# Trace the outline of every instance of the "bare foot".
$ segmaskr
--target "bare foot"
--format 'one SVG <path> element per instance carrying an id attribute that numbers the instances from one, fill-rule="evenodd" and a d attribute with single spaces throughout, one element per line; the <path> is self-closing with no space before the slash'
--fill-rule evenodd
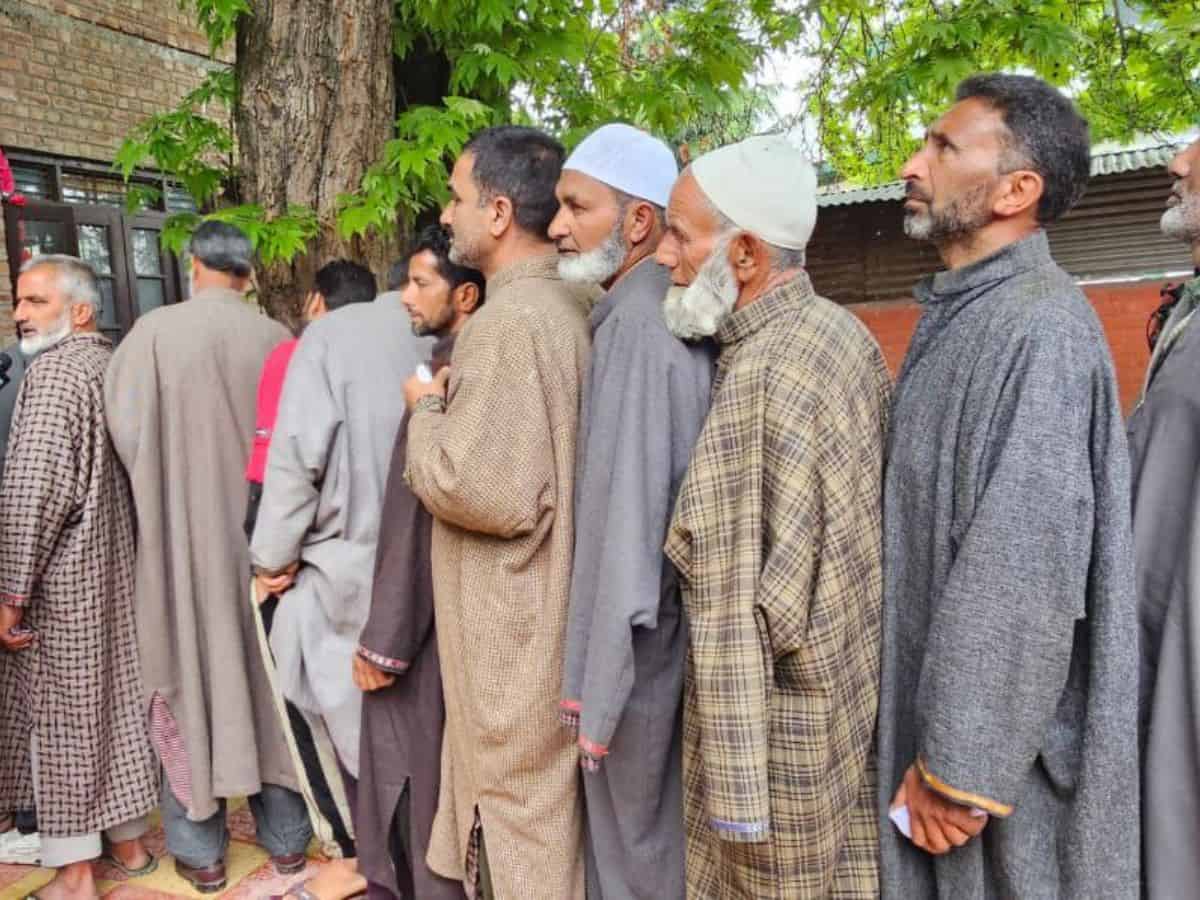
<path id="1" fill-rule="evenodd" d="M 37 896 L 42 900 L 98 900 L 98 893 L 90 861 L 70 864 L 60 869 L 49 883 L 37 891 Z"/>
<path id="2" fill-rule="evenodd" d="M 335 860 L 321 868 L 315 876 L 305 882 L 303 886 L 319 900 L 344 900 L 367 891 L 367 883 L 366 878 L 358 873 L 356 859 Z M 285 897 L 294 899 L 294 894 L 288 893 Z"/>

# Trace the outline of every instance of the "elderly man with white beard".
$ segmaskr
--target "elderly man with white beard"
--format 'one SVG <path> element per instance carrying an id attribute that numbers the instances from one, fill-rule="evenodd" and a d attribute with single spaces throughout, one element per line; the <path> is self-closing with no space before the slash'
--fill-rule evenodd
<path id="1" fill-rule="evenodd" d="M 816 177 L 811 165 L 781 137 L 757 137 L 704 155 L 685 171 L 672 190 L 658 260 L 686 290 L 672 295 L 664 308 L 669 328 L 682 339 L 714 335 L 720 350 L 711 408 L 685 477 L 666 540 L 666 553 L 679 571 L 691 642 L 684 701 L 684 790 L 688 896 L 729 898 L 876 898 L 878 889 L 875 763 L 872 744 L 878 697 L 882 582 L 880 494 L 890 394 L 890 378 L 878 345 L 855 316 L 815 294 L 802 263 L 816 219 Z"/>
<path id="2" fill-rule="evenodd" d="M 18 278 L 14 319 L 29 366 L 16 404 L 11 447 L 0 493 L 0 768 L 0 809 L 36 809 L 40 825 L 42 865 L 59 871 L 37 894 L 46 900 L 73 900 L 98 896 L 93 864 L 103 853 L 126 876 L 148 875 L 158 865 L 140 841 L 157 798 L 157 768 L 142 712 L 143 689 L 136 642 L 134 600 L 135 528 L 129 485 L 106 432 L 103 380 L 113 347 L 96 327 L 102 299 L 95 272 L 77 257 L 47 254 L 25 263 Z"/>
<path id="3" fill-rule="evenodd" d="M 596 282 L 608 290 L 589 314 L 594 348 L 582 395 L 577 457 L 575 544 L 561 710 L 564 721 L 577 728 L 586 800 L 589 897 L 595 900 L 654 900 L 685 896 L 680 713 L 687 638 L 677 578 L 661 551 L 676 494 L 709 406 L 713 361 L 711 341 L 686 344 L 669 333 L 661 307 L 670 284 L 669 272 L 651 258 L 664 229 L 664 208 L 678 171 L 673 154 L 663 142 L 626 124 L 609 124 L 588 135 L 566 161 L 555 191 L 561 206 L 548 231 L 557 244 L 559 274 L 565 281 Z"/>
<path id="4" fill-rule="evenodd" d="M 1194 699 L 1200 686 L 1200 556 L 1200 496 L 1193 477 L 1200 454 L 1200 336 L 1192 322 L 1200 299 L 1200 143 L 1198 139 L 1176 156 L 1167 167 L 1174 182 L 1161 223 L 1163 234 L 1189 244 L 1198 275 L 1177 289 L 1168 317 L 1156 338 L 1142 399 L 1127 424 L 1132 467 L 1136 576 L 1142 639 L 1141 716 L 1143 728 L 1143 855 L 1146 898 L 1188 897 L 1200 877 L 1200 860 L 1194 850 L 1200 841 L 1200 755 Z"/>

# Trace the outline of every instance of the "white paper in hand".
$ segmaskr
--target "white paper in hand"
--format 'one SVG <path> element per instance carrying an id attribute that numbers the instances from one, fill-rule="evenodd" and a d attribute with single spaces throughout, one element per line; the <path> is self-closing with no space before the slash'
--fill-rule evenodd
<path id="1" fill-rule="evenodd" d="M 434 379 L 433 375 L 427 364 L 419 364 L 415 373 L 418 379 L 421 383 L 432 383 Z"/>
<path id="2" fill-rule="evenodd" d="M 895 826 L 908 840 L 912 840 L 910 814 L 907 805 L 902 805 L 889 811 L 889 818 Z"/>
<path id="3" fill-rule="evenodd" d="M 889 818 L 895 826 L 907 839 L 912 840 L 910 813 L 906 804 L 889 810 Z M 986 811 L 976 808 L 970 808 L 970 814 L 974 817 L 983 817 L 987 816 Z"/>

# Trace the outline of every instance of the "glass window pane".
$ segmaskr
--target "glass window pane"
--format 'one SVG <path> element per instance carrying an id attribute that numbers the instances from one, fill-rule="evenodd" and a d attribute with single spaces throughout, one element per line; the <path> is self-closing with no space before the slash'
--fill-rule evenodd
<path id="1" fill-rule="evenodd" d="M 137 283 L 137 299 L 139 315 L 163 305 L 165 301 L 162 280 L 155 278 L 138 278 Z"/>
<path id="2" fill-rule="evenodd" d="M 81 225 L 77 227 L 80 258 L 91 264 L 98 274 L 112 274 L 108 227 L 101 225 Z"/>
<path id="3" fill-rule="evenodd" d="M 158 241 L 158 232 L 150 229 L 136 228 L 132 230 L 135 272 L 139 275 L 162 275 L 162 264 Z"/>
<path id="4" fill-rule="evenodd" d="M 102 298 L 102 306 L 98 320 L 99 326 L 103 329 L 118 328 L 115 306 L 113 281 L 112 277 L 101 277 L 99 281 Z"/>
<path id="5" fill-rule="evenodd" d="M 125 183 L 120 179 L 94 175 L 64 172 L 62 176 L 62 186 L 63 200 L 68 203 L 95 204 L 124 207 L 126 191 Z"/>
<path id="6" fill-rule="evenodd" d="M 23 263 L 36 256 L 55 253 L 70 253 L 68 224 L 60 222 L 41 221 L 26 218 L 19 221 L 18 238 L 21 250 L 20 262 Z"/>
<path id="7" fill-rule="evenodd" d="M 30 198 L 43 199 L 51 199 L 52 187 L 51 173 L 49 169 L 39 166 L 14 163 L 11 167 L 17 191 Z"/>
<path id="8" fill-rule="evenodd" d="M 183 187 L 172 182 L 168 182 L 164 199 L 167 212 L 197 212 L 197 206 L 193 198 Z"/>

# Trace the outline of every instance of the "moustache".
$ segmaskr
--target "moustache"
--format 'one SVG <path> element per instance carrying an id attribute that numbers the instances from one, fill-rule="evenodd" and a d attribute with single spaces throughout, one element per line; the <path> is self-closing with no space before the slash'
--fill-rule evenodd
<path id="1" fill-rule="evenodd" d="M 928 193 L 917 186 L 915 182 L 910 181 L 905 184 L 905 200 L 919 200 L 923 202 L 930 202 L 932 198 Z"/>

